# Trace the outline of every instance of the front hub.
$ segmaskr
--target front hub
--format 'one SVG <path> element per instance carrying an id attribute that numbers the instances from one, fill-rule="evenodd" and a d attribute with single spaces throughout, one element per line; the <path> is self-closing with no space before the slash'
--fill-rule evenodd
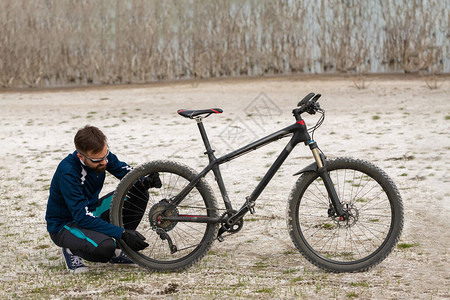
<path id="1" fill-rule="evenodd" d="M 335 215 L 334 220 L 338 226 L 339 227 L 350 227 L 354 226 L 357 222 L 359 218 L 359 212 L 357 208 L 354 204 L 350 203 L 343 203 L 342 206 L 345 213 L 345 215 L 343 216 L 336 216 Z"/>

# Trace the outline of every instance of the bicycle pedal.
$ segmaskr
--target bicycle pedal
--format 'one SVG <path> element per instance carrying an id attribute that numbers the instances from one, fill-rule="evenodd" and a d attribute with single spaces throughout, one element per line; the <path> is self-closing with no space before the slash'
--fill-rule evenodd
<path id="1" fill-rule="evenodd" d="M 221 236 L 217 236 L 217 240 L 220 242 L 223 242 L 224 240 L 224 238 L 220 235 Z"/>

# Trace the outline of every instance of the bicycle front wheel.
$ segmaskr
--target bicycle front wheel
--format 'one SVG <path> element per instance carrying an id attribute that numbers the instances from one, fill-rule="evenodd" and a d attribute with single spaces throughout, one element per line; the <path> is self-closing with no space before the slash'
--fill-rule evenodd
<path id="1" fill-rule="evenodd" d="M 311 262 L 320 268 L 334 272 L 348 272 L 365 271 L 384 260 L 398 242 L 403 226 L 403 209 L 401 197 L 393 181 L 380 169 L 369 162 L 347 158 L 339 158 L 327 162 L 327 169 L 331 177 L 344 210 L 348 212 L 350 216 L 348 220 L 341 220 L 336 214 L 330 200 L 323 181 L 316 172 L 307 172 L 301 176 L 292 190 L 288 201 L 287 222 L 291 238 L 298 250 Z"/>
<path id="2" fill-rule="evenodd" d="M 137 167 L 127 174 L 119 184 L 114 194 L 111 206 L 110 217 L 112 224 L 128 229 L 135 229 L 145 237 L 149 246 L 141 251 L 134 251 L 121 240 L 119 241 L 121 247 L 130 258 L 139 265 L 154 271 L 174 271 L 186 269 L 202 258 L 208 251 L 217 235 L 218 224 L 187 222 L 180 222 L 165 220 L 161 221 L 157 219 L 162 215 L 167 217 L 188 216 L 200 216 L 217 218 L 217 207 L 215 198 L 211 189 L 205 180 L 201 179 L 189 194 L 176 207 L 171 204 L 171 200 L 197 175 L 195 171 L 188 167 L 177 162 L 167 161 L 153 161 Z M 147 191 L 139 187 L 140 181 L 144 176 L 158 172 L 162 184 L 162 188 L 152 188 Z"/>

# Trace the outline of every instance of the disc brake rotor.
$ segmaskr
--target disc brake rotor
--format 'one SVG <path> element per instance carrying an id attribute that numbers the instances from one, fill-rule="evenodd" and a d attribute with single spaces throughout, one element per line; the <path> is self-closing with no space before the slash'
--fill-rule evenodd
<path id="1" fill-rule="evenodd" d="M 334 219 L 338 227 L 350 227 L 354 226 L 357 222 L 359 218 L 359 212 L 357 208 L 354 204 L 350 203 L 343 203 L 342 205 L 344 210 L 348 213 L 348 217 L 344 220 L 336 216 Z"/>

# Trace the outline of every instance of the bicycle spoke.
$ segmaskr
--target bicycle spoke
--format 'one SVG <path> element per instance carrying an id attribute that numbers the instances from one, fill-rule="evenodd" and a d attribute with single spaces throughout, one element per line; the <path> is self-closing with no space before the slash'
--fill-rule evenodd
<path id="1" fill-rule="evenodd" d="M 341 169 L 329 172 L 344 209 L 348 209 L 350 215 L 349 219 L 345 221 L 333 216 L 328 216 L 329 198 L 323 181 L 318 177 L 312 181 L 303 194 L 298 211 L 298 219 L 302 234 L 305 240 L 313 250 L 330 259 L 340 261 L 350 261 L 361 259 L 370 254 L 381 245 L 389 229 L 391 219 L 389 202 L 384 191 L 375 180 L 363 173 L 356 170 Z"/>
<path id="2" fill-rule="evenodd" d="M 217 235 L 217 224 L 174 221 L 170 221 L 170 217 L 174 217 L 186 215 L 205 216 L 216 218 L 218 212 L 212 192 L 205 180 L 200 179 L 184 198 L 179 201 L 178 206 L 173 205 L 172 200 L 184 190 L 196 175 L 191 169 L 178 163 L 167 161 L 155 161 L 144 165 L 131 171 L 121 182 L 114 196 L 111 214 L 114 224 L 129 229 L 135 229 L 145 237 L 149 246 L 141 251 L 133 251 L 126 247 L 124 249 L 128 256 L 142 266 L 157 270 L 180 270 L 192 264 L 207 253 Z M 157 171 L 161 182 L 161 187 L 147 190 L 140 186 L 141 179 Z"/>

